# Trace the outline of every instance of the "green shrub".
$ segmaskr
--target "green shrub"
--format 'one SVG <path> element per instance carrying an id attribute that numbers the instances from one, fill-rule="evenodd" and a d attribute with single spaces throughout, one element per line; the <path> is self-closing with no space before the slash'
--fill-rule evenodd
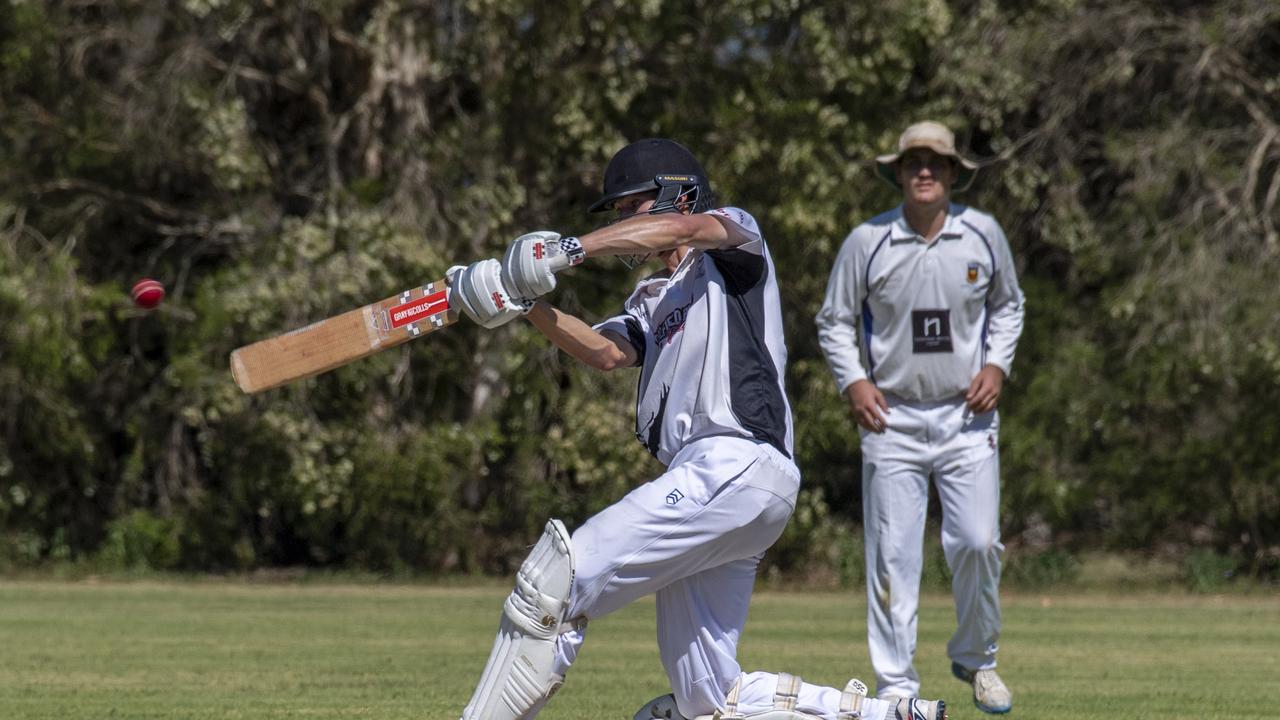
<path id="1" fill-rule="evenodd" d="M 839 539 L 837 547 L 838 552 L 837 557 L 838 579 L 841 587 L 854 588 L 864 587 L 866 579 L 865 542 L 863 533 L 859 529 L 855 532 L 845 534 Z"/>
<path id="2" fill-rule="evenodd" d="M 1236 561 L 1228 556 L 1220 554 L 1211 549 L 1201 548 L 1193 551 L 1187 555 L 1182 564 L 1182 578 L 1188 589 L 1194 592 L 1206 593 L 1219 591 L 1225 588 L 1233 579 L 1237 566 Z"/>
<path id="3" fill-rule="evenodd" d="M 1081 564 L 1071 553 L 1056 548 L 1043 551 L 1024 554 L 1011 553 L 1006 556 L 1002 574 L 1002 584 L 1028 588 L 1040 588 L 1073 582 L 1080 576 Z"/>
<path id="4" fill-rule="evenodd" d="M 175 568 L 180 560 L 180 526 L 178 522 L 157 517 L 145 510 L 137 509 L 110 523 L 106 539 L 97 556 L 98 561 L 104 569 L 137 570 L 167 570 Z"/>

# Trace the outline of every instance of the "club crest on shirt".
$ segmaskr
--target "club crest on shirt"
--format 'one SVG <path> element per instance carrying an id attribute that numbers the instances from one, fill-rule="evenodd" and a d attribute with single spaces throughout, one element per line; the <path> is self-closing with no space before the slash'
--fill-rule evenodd
<path id="1" fill-rule="evenodd" d="M 684 495 L 679 489 L 674 489 L 666 495 L 666 504 L 673 505 L 683 499 Z"/>
<path id="2" fill-rule="evenodd" d="M 975 262 L 969 262 L 967 268 L 967 279 L 968 283 L 973 284 L 977 282 L 979 275 L 979 264 Z"/>

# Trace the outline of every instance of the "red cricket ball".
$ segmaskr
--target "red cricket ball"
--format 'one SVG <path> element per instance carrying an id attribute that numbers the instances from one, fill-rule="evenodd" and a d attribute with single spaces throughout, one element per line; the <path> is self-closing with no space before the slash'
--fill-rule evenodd
<path id="1" fill-rule="evenodd" d="M 140 308 L 151 309 L 157 306 L 164 299 L 165 291 L 163 284 L 153 279 L 141 279 L 133 286 L 131 294 L 134 304 Z"/>

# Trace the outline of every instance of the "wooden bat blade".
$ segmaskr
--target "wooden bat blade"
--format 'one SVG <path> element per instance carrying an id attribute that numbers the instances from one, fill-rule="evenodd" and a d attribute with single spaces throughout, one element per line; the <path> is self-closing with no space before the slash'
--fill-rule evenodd
<path id="1" fill-rule="evenodd" d="M 445 281 L 439 280 L 380 301 L 235 350 L 230 357 L 231 372 L 238 386 L 246 393 L 255 393 L 328 371 L 435 331 L 456 322 L 458 313 L 451 309 Z"/>

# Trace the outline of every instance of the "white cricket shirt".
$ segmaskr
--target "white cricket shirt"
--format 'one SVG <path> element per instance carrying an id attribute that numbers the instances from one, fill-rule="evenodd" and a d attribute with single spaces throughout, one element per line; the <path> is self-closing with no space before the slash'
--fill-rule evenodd
<path id="1" fill-rule="evenodd" d="M 845 240 L 830 275 L 824 305 L 816 317 L 820 344 L 841 392 L 858 380 L 869 379 L 881 390 L 915 402 L 944 401 L 963 395 L 982 366 L 992 364 L 1009 373 L 1024 320 L 1024 302 L 1007 240 L 999 224 L 989 215 L 953 202 L 940 235 L 930 244 L 906 224 L 901 205 L 856 227 Z"/>
<path id="2" fill-rule="evenodd" d="M 637 354 L 641 368 L 636 407 L 637 437 L 661 463 L 668 464 L 683 447 L 699 439 L 718 436 L 742 437 L 769 444 L 789 458 L 793 453 L 792 419 L 784 388 L 786 353 L 782 329 L 782 316 L 774 265 L 754 217 L 742 210 L 730 207 L 708 211 L 739 225 L 752 240 L 734 249 L 690 251 L 670 276 L 642 280 L 624 306 L 624 312 L 595 326 L 597 330 L 610 330 L 629 340 Z"/>

